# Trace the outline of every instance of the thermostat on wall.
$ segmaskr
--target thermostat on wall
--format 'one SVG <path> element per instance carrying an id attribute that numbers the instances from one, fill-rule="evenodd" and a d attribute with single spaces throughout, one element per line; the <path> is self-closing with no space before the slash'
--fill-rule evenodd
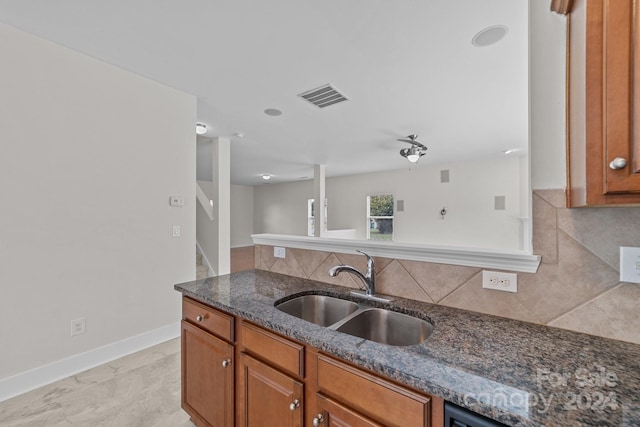
<path id="1" fill-rule="evenodd" d="M 170 206 L 177 207 L 183 207 L 184 205 L 184 198 L 175 196 L 171 196 L 170 199 Z"/>

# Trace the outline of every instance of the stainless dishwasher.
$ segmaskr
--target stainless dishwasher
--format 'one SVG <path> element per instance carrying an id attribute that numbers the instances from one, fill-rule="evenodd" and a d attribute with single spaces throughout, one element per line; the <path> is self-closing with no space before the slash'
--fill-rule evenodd
<path id="1" fill-rule="evenodd" d="M 445 401 L 445 409 L 444 413 L 445 417 L 445 427 L 508 427 L 506 425 L 475 413 L 466 409 Z"/>

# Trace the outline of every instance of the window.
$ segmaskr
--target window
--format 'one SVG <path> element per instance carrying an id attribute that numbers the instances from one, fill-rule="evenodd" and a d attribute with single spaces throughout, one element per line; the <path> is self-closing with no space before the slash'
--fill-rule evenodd
<path id="1" fill-rule="evenodd" d="M 393 195 L 374 195 L 367 197 L 367 208 L 368 216 L 367 239 L 374 240 L 393 240 L 393 234 L 394 204 Z"/>

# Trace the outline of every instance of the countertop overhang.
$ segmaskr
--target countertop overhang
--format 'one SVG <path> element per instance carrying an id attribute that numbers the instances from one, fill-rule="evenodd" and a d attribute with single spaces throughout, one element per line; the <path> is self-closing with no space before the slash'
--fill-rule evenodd
<path id="1" fill-rule="evenodd" d="M 302 293 L 320 293 L 356 300 L 348 294 L 353 289 L 259 270 L 249 270 L 243 272 L 174 285 L 175 289 L 184 295 L 216 308 L 238 316 L 409 386 L 444 399 L 511 426 L 640 426 L 640 345 L 519 321 L 401 298 L 397 298 L 391 305 L 397 312 L 416 313 L 431 320 L 435 331 L 424 343 L 407 347 L 396 347 L 380 344 L 318 326 L 277 310 L 273 304 L 280 299 Z"/>

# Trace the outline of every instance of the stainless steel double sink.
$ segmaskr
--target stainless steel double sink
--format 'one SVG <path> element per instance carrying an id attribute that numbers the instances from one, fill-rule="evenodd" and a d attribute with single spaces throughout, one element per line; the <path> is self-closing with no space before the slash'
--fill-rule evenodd
<path id="1" fill-rule="evenodd" d="M 324 295 L 311 294 L 298 296 L 281 302 L 276 302 L 275 306 L 278 310 L 299 318 L 327 328 L 379 343 L 395 346 L 406 346 L 418 344 L 426 340 L 433 331 L 433 326 L 430 322 L 413 316 L 382 308 L 376 308 L 366 304 Z"/>

